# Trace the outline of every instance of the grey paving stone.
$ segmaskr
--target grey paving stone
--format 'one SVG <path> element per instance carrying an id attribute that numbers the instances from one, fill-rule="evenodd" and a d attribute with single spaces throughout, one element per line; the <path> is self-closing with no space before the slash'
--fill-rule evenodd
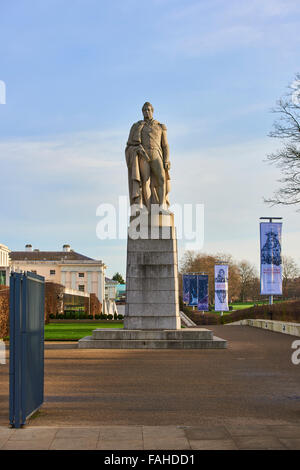
<path id="1" fill-rule="evenodd" d="M 279 438 L 280 441 L 287 449 L 292 450 L 300 450 L 300 438 Z"/>
<path id="2" fill-rule="evenodd" d="M 230 435 L 225 426 L 218 426 L 206 425 L 208 426 L 202 425 L 204 426 L 193 427 L 189 427 L 185 428 L 185 434 L 189 440 L 206 440 L 211 439 L 215 440 L 220 439 L 230 439 Z"/>
<path id="3" fill-rule="evenodd" d="M 52 428 L 48 427 L 50 428 L 33 428 L 15 429 L 15 432 L 10 436 L 9 440 L 12 441 L 26 441 L 24 440 L 32 441 L 47 440 L 51 441 L 54 437 L 57 431 L 57 428 Z"/>
<path id="4" fill-rule="evenodd" d="M 1 425 L 0 430 L 0 439 L 3 438 L 10 437 L 15 431 L 15 429 L 10 428 L 2 426 L 4 427 L 2 427 Z"/>
<path id="5" fill-rule="evenodd" d="M 296 425 L 278 425 L 274 426 L 268 426 L 272 435 L 276 436 L 280 438 L 300 438 L 300 426 Z"/>
<path id="6" fill-rule="evenodd" d="M 92 438 L 99 439 L 100 431 L 100 429 L 95 427 L 67 427 L 63 428 L 59 428 L 56 433 L 55 437 L 58 438 Z"/>
<path id="7" fill-rule="evenodd" d="M 173 438 L 171 437 L 156 437 L 158 438 L 150 437 L 144 437 L 144 449 L 149 450 L 186 450 L 190 449 L 190 444 L 186 438 L 178 437 Z"/>
<path id="8" fill-rule="evenodd" d="M 126 440 L 124 439 L 119 441 L 115 439 L 113 440 L 102 440 L 98 441 L 97 448 L 97 449 L 106 450 L 143 450 L 143 441 L 141 440 L 134 440 L 130 439 Z"/>
<path id="9" fill-rule="evenodd" d="M 252 437 L 261 436 L 265 436 L 272 435 L 272 431 L 271 430 L 267 425 L 253 424 L 226 424 L 226 426 L 225 426 L 229 432 L 232 436 L 254 436 Z"/>
<path id="10" fill-rule="evenodd" d="M 190 445 L 192 450 L 236 450 L 238 449 L 236 445 L 233 440 L 229 439 L 223 440 L 225 439 L 219 439 L 217 440 L 213 439 L 210 439 L 206 440 L 190 440 Z"/>
<path id="11" fill-rule="evenodd" d="M 97 438 L 93 438 L 89 437 L 91 438 L 55 438 L 52 443 L 50 447 L 50 450 L 93 450 L 97 448 Z"/>
<path id="12" fill-rule="evenodd" d="M 185 438 L 185 432 L 184 428 L 182 428 L 175 426 L 144 426 L 142 427 L 143 431 L 143 437 L 144 439 L 149 438 L 153 438 L 158 439 L 163 438 L 170 439 L 181 438 Z"/>
<path id="13" fill-rule="evenodd" d="M 263 436 L 265 437 L 259 436 L 253 437 L 252 435 L 247 437 L 235 437 L 234 440 L 239 449 L 244 450 L 280 450 L 285 449 L 285 446 L 280 442 L 278 438 L 270 436 Z"/>
<path id="14" fill-rule="evenodd" d="M 5 445 L 8 440 L 8 436 L 6 437 L 0 437 L 0 451 L 4 445 Z"/>
<path id="15" fill-rule="evenodd" d="M 140 440 L 142 441 L 143 437 L 142 430 L 142 426 L 99 426 L 100 434 L 100 440 L 114 440 L 117 442 L 121 440 L 131 441 Z"/>
<path id="16" fill-rule="evenodd" d="M 53 439 L 43 439 L 37 440 L 39 439 L 29 440 L 11 440 L 9 439 L 1 448 L 1 450 L 48 450 L 50 447 L 52 440 Z"/>

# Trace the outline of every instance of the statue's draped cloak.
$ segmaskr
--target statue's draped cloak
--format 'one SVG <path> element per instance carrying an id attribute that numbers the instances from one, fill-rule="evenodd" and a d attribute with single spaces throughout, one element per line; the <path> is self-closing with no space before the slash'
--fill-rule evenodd
<path id="1" fill-rule="evenodd" d="M 142 144 L 141 136 L 142 130 L 146 122 L 142 120 L 135 123 L 131 128 L 125 152 L 126 161 L 128 169 L 128 178 L 130 201 L 130 205 L 136 204 L 141 205 L 143 200 L 142 189 L 142 181 L 140 172 L 139 159 L 144 157 L 138 156 L 138 147 Z M 170 178 L 168 170 L 165 170 L 166 182 L 166 202 L 169 206 L 168 196 L 169 188 L 169 182 Z M 152 184 L 152 192 L 156 193 Z M 155 202 L 157 202 L 157 196 Z"/>

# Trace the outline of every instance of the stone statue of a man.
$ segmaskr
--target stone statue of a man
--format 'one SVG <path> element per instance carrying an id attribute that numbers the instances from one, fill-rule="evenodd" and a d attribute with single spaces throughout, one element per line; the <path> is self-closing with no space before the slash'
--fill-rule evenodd
<path id="1" fill-rule="evenodd" d="M 151 204 L 160 204 L 162 211 L 167 211 L 169 204 L 168 195 L 170 188 L 170 182 L 169 171 L 170 167 L 169 156 L 169 148 L 167 140 L 167 130 L 166 126 L 153 119 L 153 106 L 147 101 L 143 106 L 142 110 L 144 119 L 133 124 L 131 128 L 125 152 L 128 169 L 130 205 L 136 204 L 140 206 L 145 205 L 150 212 L 151 208 Z"/>

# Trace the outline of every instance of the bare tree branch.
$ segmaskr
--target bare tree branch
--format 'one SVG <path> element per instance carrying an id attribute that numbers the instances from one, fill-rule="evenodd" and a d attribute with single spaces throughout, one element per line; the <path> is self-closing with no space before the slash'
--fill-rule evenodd
<path id="1" fill-rule="evenodd" d="M 281 99 L 277 102 L 277 106 L 272 110 L 275 114 L 279 114 L 279 119 L 274 122 L 273 127 L 273 131 L 268 134 L 272 137 L 286 140 L 283 148 L 274 153 L 267 155 L 267 160 L 270 164 L 274 164 L 281 169 L 283 177 L 278 180 L 281 184 L 280 188 L 274 193 L 273 197 L 264 199 L 265 202 L 271 205 L 295 205 L 300 204 L 300 75 L 298 72 L 293 83 L 289 88 L 291 90 L 285 99 Z"/>

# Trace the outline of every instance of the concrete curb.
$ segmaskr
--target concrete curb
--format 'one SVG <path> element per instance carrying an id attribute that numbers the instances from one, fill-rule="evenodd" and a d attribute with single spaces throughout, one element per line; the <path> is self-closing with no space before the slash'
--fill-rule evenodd
<path id="1" fill-rule="evenodd" d="M 300 323 L 296 323 L 280 321 L 269 320 L 259 319 L 245 319 L 235 322 L 231 323 L 227 323 L 226 326 L 234 325 L 245 326 L 250 326 L 260 328 L 267 330 L 286 334 L 300 337 Z"/>

